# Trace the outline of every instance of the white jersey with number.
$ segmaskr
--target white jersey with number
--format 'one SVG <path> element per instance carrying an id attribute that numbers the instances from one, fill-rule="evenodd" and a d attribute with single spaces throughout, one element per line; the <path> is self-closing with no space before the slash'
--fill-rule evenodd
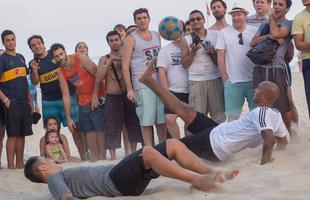
<path id="1" fill-rule="evenodd" d="M 283 137 L 287 136 L 288 132 L 282 119 L 282 117 L 279 111 L 273 108 L 263 107 L 258 107 L 239 119 L 231 122 L 226 122 L 219 125 L 212 130 L 210 134 L 210 140 L 212 148 L 215 154 L 221 161 L 226 160 L 230 156 L 235 153 L 240 151 L 248 147 L 253 148 L 259 146 L 263 141 L 261 134 L 261 131 L 266 130 L 272 130 L 275 137 Z"/>
<path id="2" fill-rule="evenodd" d="M 135 47 L 133 51 L 132 59 L 131 60 L 131 64 L 132 82 L 134 90 L 137 90 L 142 89 L 147 87 L 138 80 L 139 77 L 143 74 L 146 69 L 148 62 L 152 59 L 158 56 L 158 55 L 160 48 L 160 39 L 158 33 L 154 31 L 150 31 L 152 37 L 150 41 L 142 39 L 140 35 L 135 31 L 130 34 L 134 38 L 135 42 Z M 157 82 L 158 80 L 158 74 L 156 68 L 155 67 L 153 73 L 153 77 Z"/>
<path id="3" fill-rule="evenodd" d="M 167 77 L 169 90 L 170 90 L 177 93 L 188 93 L 189 91 L 188 78 L 188 73 L 186 69 L 182 67 L 181 60 L 181 49 L 172 43 L 170 43 L 161 49 L 157 60 L 157 67 L 162 67 L 166 69 L 167 73 Z"/>

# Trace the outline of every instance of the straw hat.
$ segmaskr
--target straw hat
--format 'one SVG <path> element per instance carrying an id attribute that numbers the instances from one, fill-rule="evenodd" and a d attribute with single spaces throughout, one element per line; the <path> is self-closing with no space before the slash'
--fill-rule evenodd
<path id="1" fill-rule="evenodd" d="M 244 15 L 248 15 L 249 13 L 244 7 L 237 3 L 234 3 L 232 10 L 229 12 L 227 13 L 231 15 L 232 13 L 237 12 L 242 12 L 246 14 Z"/>

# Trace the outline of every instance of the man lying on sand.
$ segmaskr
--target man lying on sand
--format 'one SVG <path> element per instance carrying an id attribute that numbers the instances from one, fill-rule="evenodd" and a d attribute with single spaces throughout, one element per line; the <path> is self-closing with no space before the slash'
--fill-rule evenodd
<path id="1" fill-rule="evenodd" d="M 166 107 L 181 117 L 188 126 L 187 128 L 194 136 L 186 137 L 181 140 L 188 148 L 198 156 L 213 161 L 221 161 L 225 160 L 233 154 L 242 150 L 248 147 L 254 148 L 263 143 L 263 148 L 262 152 L 261 165 L 273 160 L 271 158 L 274 145 L 277 141 L 277 149 L 281 150 L 285 148 L 288 142 L 286 136 L 288 133 L 281 116 L 280 112 L 272 107 L 279 95 L 279 89 L 274 83 L 267 81 L 261 82 L 255 90 L 254 101 L 258 107 L 239 119 L 234 121 L 218 124 L 203 114 L 195 111 L 186 104 L 180 101 L 170 92 L 155 82 L 152 78 L 152 67 L 154 60 L 149 63 L 148 70 L 140 77 L 139 81 L 143 83 L 153 90 L 162 100 Z"/>
<path id="2" fill-rule="evenodd" d="M 169 139 L 165 142 L 153 147 L 147 146 L 131 154 L 114 166 L 77 167 L 64 170 L 52 160 L 42 157 L 32 157 L 25 163 L 24 173 L 27 178 L 33 182 L 42 183 L 47 183 L 50 191 L 56 200 L 66 200 L 71 199 L 86 198 L 94 196 L 132 196 L 141 195 L 151 180 L 160 176 L 160 175 L 184 181 L 191 184 L 198 189 L 205 191 L 214 188 L 220 183 L 233 178 L 239 173 L 239 169 L 232 169 L 228 171 L 216 171 L 208 166 L 182 144 L 179 140 L 173 139 Z M 174 164 L 169 160 L 175 160 L 180 166 Z"/>

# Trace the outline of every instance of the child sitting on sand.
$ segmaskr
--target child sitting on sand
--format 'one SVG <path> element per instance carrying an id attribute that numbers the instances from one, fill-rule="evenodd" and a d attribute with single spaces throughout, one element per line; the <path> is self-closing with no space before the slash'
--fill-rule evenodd
<path id="1" fill-rule="evenodd" d="M 79 162 L 82 160 L 76 157 L 70 156 L 70 152 L 69 145 L 68 141 L 65 135 L 60 133 L 60 125 L 59 125 L 56 117 L 50 116 L 44 120 L 44 128 L 47 130 L 57 130 L 57 131 L 59 134 L 60 142 L 63 148 L 65 153 L 70 161 L 75 162 Z M 44 135 L 40 140 L 40 156 L 47 157 L 46 149 L 46 145 L 47 143 Z"/>
<path id="2" fill-rule="evenodd" d="M 47 155 L 47 157 L 52 159 L 57 163 L 61 163 L 67 161 L 68 161 L 68 157 L 65 152 L 63 146 L 60 141 L 60 135 L 57 131 L 57 130 L 50 129 L 49 131 L 48 129 L 45 135 L 45 139 L 46 143 L 47 143 L 45 147 L 45 151 Z"/>

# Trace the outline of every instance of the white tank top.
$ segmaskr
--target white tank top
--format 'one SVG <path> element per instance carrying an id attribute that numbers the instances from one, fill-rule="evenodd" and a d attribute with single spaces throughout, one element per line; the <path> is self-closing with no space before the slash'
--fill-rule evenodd
<path id="1" fill-rule="evenodd" d="M 132 57 L 131 62 L 132 82 L 134 90 L 137 90 L 142 89 L 148 87 L 138 81 L 138 79 L 144 72 L 149 61 L 155 57 L 157 57 L 160 49 L 160 40 L 158 34 L 154 31 L 150 31 L 152 35 L 152 39 L 149 41 L 142 39 L 136 31 L 130 34 L 132 35 L 135 40 L 135 46 Z M 157 70 L 158 69 L 154 68 L 153 73 L 153 77 L 158 83 L 158 75 Z"/>

